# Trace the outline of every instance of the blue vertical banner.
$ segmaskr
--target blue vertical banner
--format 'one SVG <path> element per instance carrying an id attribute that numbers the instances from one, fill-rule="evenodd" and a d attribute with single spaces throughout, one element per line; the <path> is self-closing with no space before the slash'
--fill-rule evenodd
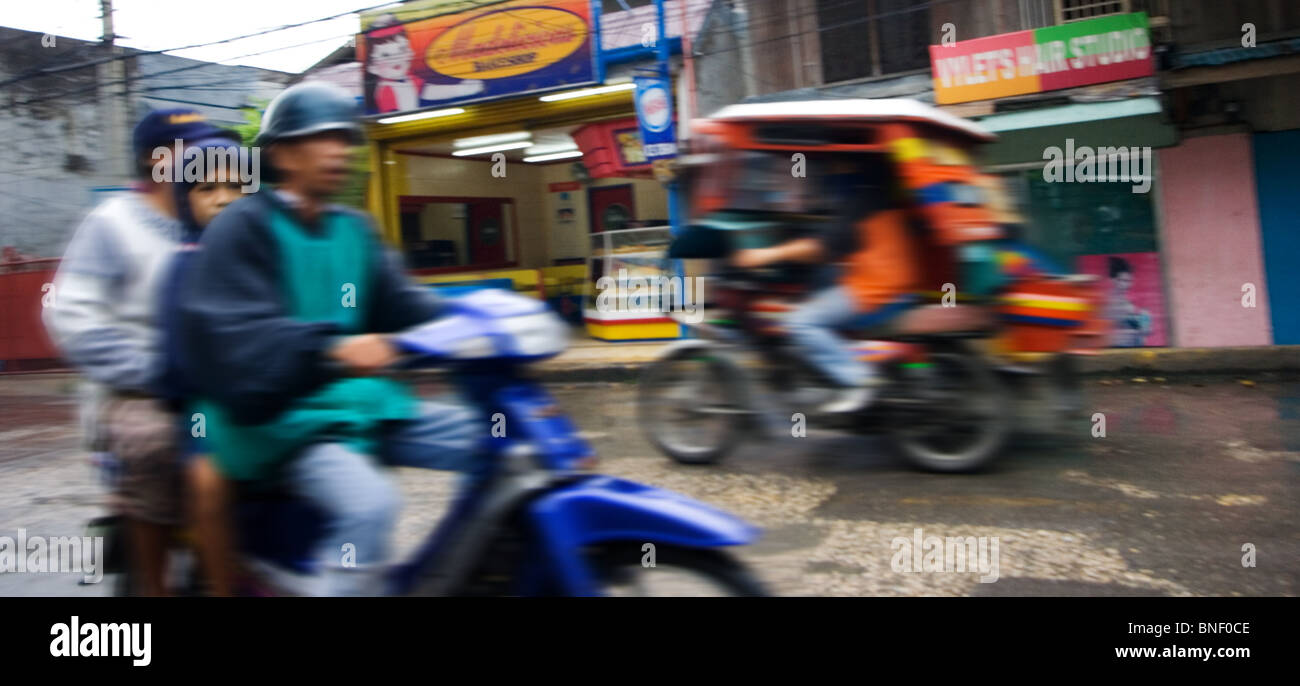
<path id="1" fill-rule="evenodd" d="M 677 156 L 677 147 L 673 117 L 673 108 L 669 79 L 661 77 L 635 76 L 635 104 L 640 133 L 646 158 L 652 161 Z"/>
<path id="2" fill-rule="evenodd" d="M 1289 130 L 1252 134 L 1256 189 L 1261 236 L 1261 248 L 1265 271 L 1274 345 L 1300 344 L 1300 306 L 1295 303 L 1294 294 L 1300 290 L 1300 270 L 1296 270 L 1296 256 L 1300 254 L 1300 232 L 1297 228 L 1297 218 L 1300 214 L 1300 200 L 1294 191 L 1300 180 L 1300 172 L 1294 164 L 1300 149 L 1300 131 Z"/>

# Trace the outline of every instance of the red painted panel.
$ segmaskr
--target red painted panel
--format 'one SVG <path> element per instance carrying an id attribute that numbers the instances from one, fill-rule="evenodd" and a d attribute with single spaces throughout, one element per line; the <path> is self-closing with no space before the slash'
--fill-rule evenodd
<path id="1" fill-rule="evenodd" d="M 58 358 L 59 354 L 47 335 L 41 317 L 42 312 L 43 286 L 52 282 L 56 271 L 52 270 L 0 273 L 0 361 L 44 359 Z"/>

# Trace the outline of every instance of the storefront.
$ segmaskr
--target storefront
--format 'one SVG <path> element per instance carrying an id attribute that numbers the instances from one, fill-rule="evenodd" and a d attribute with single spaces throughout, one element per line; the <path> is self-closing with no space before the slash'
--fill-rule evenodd
<path id="1" fill-rule="evenodd" d="M 638 132 L 630 65 L 603 62 L 592 41 L 599 18 L 588 0 L 550 0 L 543 6 L 518 0 L 494 4 L 489 8 L 454 11 L 457 4 L 430 0 L 363 15 L 357 55 L 365 69 L 371 175 L 368 196 L 370 208 L 420 280 L 452 289 L 503 286 L 552 301 L 562 314 L 576 322 L 583 321 L 582 297 L 592 295 L 593 281 L 615 265 L 604 258 L 612 238 L 623 251 L 651 255 L 667 246 L 667 232 L 615 233 L 646 227 L 669 226 L 668 190 L 651 175 Z M 587 318 L 592 335 L 604 338 L 675 337 L 677 331 L 640 325 L 670 323 L 636 321 L 635 335 L 618 336 Z"/>
<path id="2" fill-rule="evenodd" d="M 1000 137 L 982 155 L 983 164 L 1003 178 L 1025 220 L 1020 238 L 1041 251 L 1063 271 L 1093 274 L 1106 283 L 1110 297 L 1107 311 L 1113 326 L 1111 345 L 1126 347 L 1171 345 L 1168 266 L 1162 229 L 1160 150 L 1178 144 L 1178 131 L 1167 122 L 1157 90 L 1145 14 L 1134 13 L 931 47 L 936 102 L 948 105 L 968 103 L 961 112 Z M 1071 88 L 1067 96 L 1051 92 Z"/>
<path id="3" fill-rule="evenodd" d="M 984 117 L 980 124 L 1001 138 L 985 152 L 984 163 L 1002 178 L 1025 220 L 1019 238 L 1038 249 L 1064 271 L 1091 274 L 1108 284 L 1113 347 L 1170 346 L 1170 309 L 1167 304 L 1167 266 L 1162 256 L 1159 151 L 1177 142 L 1176 131 L 1162 120 L 1159 100 L 1154 97 L 1140 97 L 1110 102 L 1066 105 Z"/>

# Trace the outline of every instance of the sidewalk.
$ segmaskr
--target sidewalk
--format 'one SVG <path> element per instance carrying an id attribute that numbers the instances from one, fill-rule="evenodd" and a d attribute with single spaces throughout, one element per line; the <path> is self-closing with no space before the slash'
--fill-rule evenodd
<path id="1" fill-rule="evenodd" d="M 1082 373 L 1094 375 L 1135 375 L 1159 373 L 1215 373 L 1300 372 L 1300 345 L 1209 348 L 1167 348 L 1107 349 L 1079 357 L 1079 366 Z M 570 348 L 557 357 L 538 364 L 535 368 L 544 378 L 571 381 L 583 380 L 618 381 L 635 379 L 643 365 L 653 360 L 672 341 L 613 343 L 575 337 Z M 1038 355 L 1025 355 L 1024 362 L 1032 362 Z"/>
<path id="2" fill-rule="evenodd" d="M 1141 376 L 1166 374 L 1256 374 L 1264 372 L 1300 373 L 1300 345 L 1251 347 L 1108 349 L 1079 357 L 1079 369 L 1084 374 L 1102 376 Z M 544 380 L 556 382 L 597 381 L 635 381 L 645 365 L 654 360 L 672 341 L 613 343 L 575 337 L 568 349 L 559 356 L 536 364 L 532 369 Z M 38 387 L 58 393 L 71 393 L 76 387 L 76 375 L 67 371 L 0 376 L 0 395 L 35 392 Z M 1028 354 L 1024 362 L 1033 362 Z"/>

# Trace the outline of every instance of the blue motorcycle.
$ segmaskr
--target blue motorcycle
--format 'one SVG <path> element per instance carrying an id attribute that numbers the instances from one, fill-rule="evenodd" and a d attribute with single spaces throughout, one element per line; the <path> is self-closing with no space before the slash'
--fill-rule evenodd
<path id="1" fill-rule="evenodd" d="M 540 301 L 492 289 L 452 300 L 449 315 L 394 336 L 409 366 L 444 365 L 464 396 L 487 416 L 509 428 L 501 436 L 487 436 L 476 470 L 464 476 L 449 512 L 409 559 L 394 565 L 387 572 L 387 592 L 393 595 L 504 595 L 537 596 L 656 595 L 764 595 L 764 589 L 751 572 L 725 549 L 754 542 L 760 531 L 736 517 L 676 493 L 584 470 L 596 455 L 546 391 L 523 372 L 529 363 L 556 355 L 565 348 L 568 327 Z M 236 504 L 236 530 L 245 569 L 252 570 L 263 592 L 309 593 L 318 562 L 314 557 L 324 520 L 304 502 L 285 496 L 262 496 Z"/>

